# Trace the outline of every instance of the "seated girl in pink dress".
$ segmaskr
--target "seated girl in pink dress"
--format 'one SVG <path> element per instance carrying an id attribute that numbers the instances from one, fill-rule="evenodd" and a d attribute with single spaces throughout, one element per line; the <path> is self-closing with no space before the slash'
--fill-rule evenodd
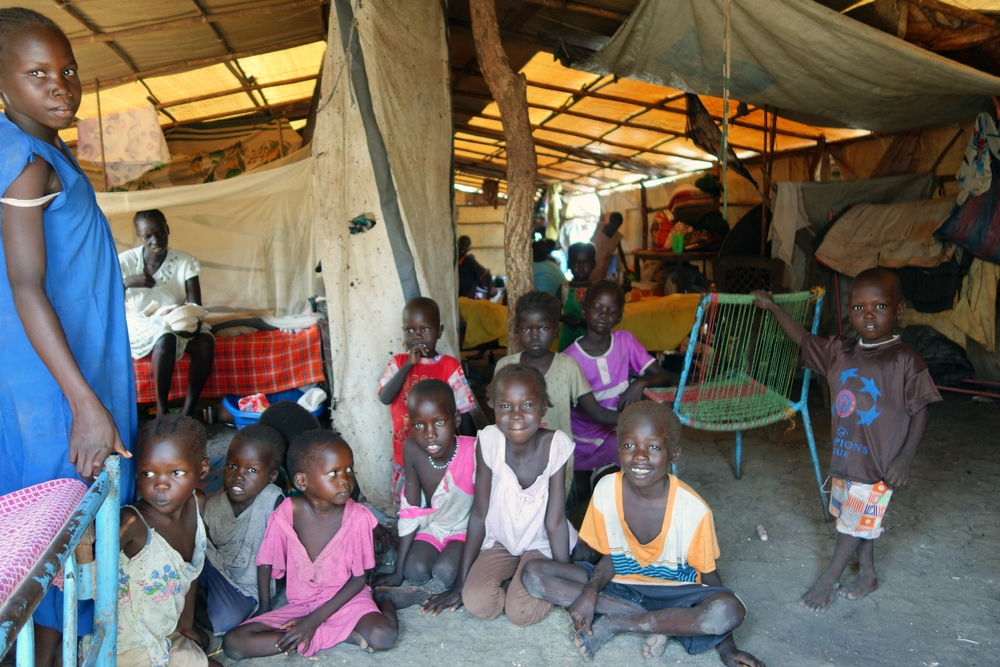
<path id="1" fill-rule="evenodd" d="M 223 645 L 226 654 L 235 659 L 268 656 L 295 651 L 306 657 L 345 641 L 369 650 L 384 650 L 393 647 L 399 630 L 396 612 L 391 600 L 376 604 L 365 581 L 366 571 L 375 567 L 372 531 L 377 522 L 369 510 L 349 498 L 354 487 L 353 452 L 347 443 L 335 432 L 318 430 L 303 432 L 290 443 L 286 465 L 295 485 L 304 495 L 286 499 L 271 516 L 255 562 L 267 577 L 286 578 L 287 605 L 251 619 L 225 635 Z M 262 606 L 270 588 L 265 584 L 260 591 Z"/>
<path id="2" fill-rule="evenodd" d="M 622 319 L 625 302 L 624 292 L 615 282 L 603 280 L 591 285 L 586 294 L 583 310 L 586 333 L 563 351 L 578 362 L 591 386 L 595 397 L 602 407 L 620 411 L 629 405 L 642 400 L 644 388 L 669 385 L 670 377 L 629 331 L 611 331 Z M 578 406 L 571 409 L 571 420 L 575 451 L 575 471 L 592 471 L 606 464 L 618 463 L 616 426 L 596 423 Z M 583 480 L 577 476 L 578 485 Z"/>

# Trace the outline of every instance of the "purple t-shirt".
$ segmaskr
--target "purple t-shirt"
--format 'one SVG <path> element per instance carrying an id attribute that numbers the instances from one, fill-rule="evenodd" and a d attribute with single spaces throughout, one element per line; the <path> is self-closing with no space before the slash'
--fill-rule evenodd
<path id="1" fill-rule="evenodd" d="M 616 411 L 619 397 L 629 386 L 631 377 L 640 376 L 655 360 L 629 331 L 620 330 L 612 333 L 612 341 L 609 348 L 603 355 L 595 357 L 588 354 L 581 348 L 578 340 L 563 352 L 577 361 L 591 386 L 598 404 Z M 582 408 L 577 406 L 571 410 L 571 420 L 576 450 L 575 468 L 579 470 L 592 469 L 603 463 L 617 460 L 617 440 L 615 436 L 615 426 L 594 423 Z M 596 453 L 599 448 L 603 453 Z"/>

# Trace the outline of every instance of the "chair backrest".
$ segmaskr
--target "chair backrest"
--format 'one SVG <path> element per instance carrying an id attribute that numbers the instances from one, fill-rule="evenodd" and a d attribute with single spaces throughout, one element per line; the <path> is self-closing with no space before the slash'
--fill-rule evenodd
<path id="1" fill-rule="evenodd" d="M 732 255 L 712 260 L 713 278 L 719 292 L 730 294 L 748 294 L 755 290 L 763 290 L 778 293 L 784 291 L 782 287 L 784 268 L 784 262 L 778 259 L 747 255 Z"/>
<path id="2" fill-rule="evenodd" d="M 792 414 L 791 390 L 799 349 L 782 328 L 773 314 L 757 307 L 751 295 L 712 293 L 703 297 L 693 326 L 681 379 L 675 399 L 674 408 L 683 423 L 708 430 L 740 430 L 775 422 Z M 776 301 L 794 320 L 809 328 L 809 311 L 813 311 L 811 331 L 816 332 L 822 289 L 774 296 Z"/>

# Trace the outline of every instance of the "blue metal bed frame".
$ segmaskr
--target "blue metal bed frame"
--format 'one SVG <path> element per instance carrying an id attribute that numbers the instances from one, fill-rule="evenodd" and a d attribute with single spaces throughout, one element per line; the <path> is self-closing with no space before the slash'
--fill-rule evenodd
<path id="1" fill-rule="evenodd" d="M 77 599 L 94 599 L 94 638 L 89 652 L 82 664 L 86 667 L 115 667 L 117 654 L 119 531 L 120 517 L 120 460 L 117 455 L 106 458 L 104 470 L 83 497 L 67 524 L 0 608 L 0 656 L 6 656 L 16 640 L 16 667 L 34 667 L 34 624 L 31 615 L 52 584 L 59 571 L 64 570 L 64 618 L 62 650 L 62 664 L 66 667 L 74 667 L 78 664 Z M 95 562 L 77 567 L 75 549 L 91 523 L 95 524 Z M 96 567 L 96 583 L 91 586 L 92 576 L 91 567 Z"/>

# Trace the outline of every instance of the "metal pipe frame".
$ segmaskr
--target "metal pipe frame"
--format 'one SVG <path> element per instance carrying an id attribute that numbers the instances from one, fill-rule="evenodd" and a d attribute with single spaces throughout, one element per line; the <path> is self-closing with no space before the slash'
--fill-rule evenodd
<path id="1" fill-rule="evenodd" d="M 807 367 L 803 374 L 803 383 L 800 397 L 798 401 L 789 405 L 792 410 L 801 414 L 821 503 L 824 520 L 830 521 L 827 509 L 827 496 L 823 486 L 823 480 L 808 408 L 808 392 L 812 372 Z M 691 420 L 681 414 L 680 410 L 701 328 L 703 323 L 707 304 L 713 301 L 713 292 L 703 296 L 699 303 L 685 356 L 684 365 L 672 408 L 682 424 L 690 426 Z M 724 430 L 735 430 L 735 477 L 741 480 L 742 438 L 742 430 L 733 429 Z M 824 295 L 820 289 L 815 301 L 811 330 L 814 336 L 818 331 Z M 780 304 L 783 296 L 786 300 L 790 295 L 776 295 L 775 301 Z M 671 465 L 671 474 L 677 475 L 677 463 Z M 753 300 L 753 296 L 747 295 L 748 302 Z"/>
<path id="2" fill-rule="evenodd" d="M 120 510 L 120 458 L 112 455 L 105 461 L 105 469 L 91 486 L 62 530 L 0 608 L 0 656 L 6 656 L 17 638 L 16 663 L 18 667 L 34 667 L 34 626 L 31 616 L 61 570 L 65 572 L 64 587 L 63 665 L 77 665 L 77 616 L 78 580 L 75 556 L 75 550 L 87 528 L 93 521 L 96 525 L 96 554 L 97 580 L 95 600 L 95 640 L 91 652 L 84 662 L 84 666 L 115 667 L 117 651 L 117 587 Z"/>

